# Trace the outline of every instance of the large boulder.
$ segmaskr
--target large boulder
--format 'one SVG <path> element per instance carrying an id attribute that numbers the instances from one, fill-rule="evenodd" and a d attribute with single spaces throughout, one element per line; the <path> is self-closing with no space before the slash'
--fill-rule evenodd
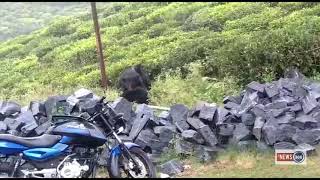
<path id="1" fill-rule="evenodd" d="M 2 101 L 4 102 L 0 102 L 0 114 L 5 117 L 7 117 L 21 112 L 21 105 L 18 104 L 18 103 L 11 101 Z"/>

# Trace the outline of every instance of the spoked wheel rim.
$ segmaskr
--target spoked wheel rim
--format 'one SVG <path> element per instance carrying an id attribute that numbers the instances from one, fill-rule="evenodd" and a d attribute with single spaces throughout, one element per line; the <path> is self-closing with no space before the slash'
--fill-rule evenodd
<path id="1" fill-rule="evenodd" d="M 128 160 L 128 159 L 123 157 L 122 159 L 121 172 L 121 177 L 125 177 L 124 176 L 132 178 L 148 178 L 149 176 L 149 170 L 147 165 L 146 162 L 144 162 L 143 158 L 138 155 L 131 153 L 132 156 L 139 165 L 139 171 L 141 172 L 137 173 L 133 168 L 134 168 L 134 164 L 132 160 Z"/>

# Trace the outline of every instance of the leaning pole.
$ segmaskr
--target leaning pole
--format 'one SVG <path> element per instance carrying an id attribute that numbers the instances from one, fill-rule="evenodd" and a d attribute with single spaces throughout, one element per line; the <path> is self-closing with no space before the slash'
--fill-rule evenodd
<path id="1" fill-rule="evenodd" d="M 96 38 L 97 54 L 99 59 L 100 65 L 101 79 L 101 83 L 102 87 L 106 90 L 108 85 L 107 82 L 107 77 L 105 68 L 105 64 L 103 55 L 103 51 L 100 34 L 100 30 L 98 22 L 97 12 L 96 7 L 96 2 L 91 2 L 92 16 L 93 19 L 95 32 Z"/>

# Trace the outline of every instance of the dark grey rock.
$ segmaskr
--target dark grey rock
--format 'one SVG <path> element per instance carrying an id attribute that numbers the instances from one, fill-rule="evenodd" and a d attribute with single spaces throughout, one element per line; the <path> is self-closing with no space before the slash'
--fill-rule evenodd
<path id="1" fill-rule="evenodd" d="M 116 113 L 121 113 L 123 114 L 123 118 L 127 121 L 129 121 L 133 120 L 132 118 L 132 114 L 133 110 L 132 109 L 133 103 L 129 101 L 122 97 L 119 97 L 121 98 L 117 98 L 112 104 L 112 108 L 113 107 Z"/>
<path id="2" fill-rule="evenodd" d="M 308 115 L 301 115 L 292 120 L 292 124 L 295 126 L 300 128 L 301 129 L 308 129 L 315 128 L 317 127 L 317 123 L 318 123 L 312 116 Z"/>
<path id="3" fill-rule="evenodd" d="M 217 137 L 218 141 L 218 145 L 224 148 L 226 148 L 229 143 L 229 142 L 232 137 L 233 136 L 224 136 L 220 135 L 218 136 Z"/>
<path id="4" fill-rule="evenodd" d="M 288 107 L 290 108 L 290 112 L 291 111 L 297 112 L 302 110 L 302 107 L 300 103 L 298 103 L 294 104 L 295 105 Z"/>
<path id="5" fill-rule="evenodd" d="M 320 122 L 320 112 L 315 112 L 310 115 L 314 118 L 312 119 L 316 120 L 318 122 Z"/>
<path id="6" fill-rule="evenodd" d="M 224 108 L 220 107 L 217 107 L 217 109 L 214 117 L 214 121 L 216 124 L 220 124 L 224 123 L 225 118 L 226 119 L 225 117 L 230 114 L 230 112 Z"/>
<path id="7" fill-rule="evenodd" d="M 219 152 L 224 150 L 221 148 L 216 147 L 212 147 L 201 145 L 197 145 L 194 149 L 194 154 L 198 159 L 199 160 L 202 162 L 208 162 L 216 159 L 217 155 L 218 151 Z"/>
<path id="8" fill-rule="evenodd" d="M 205 105 L 204 107 L 203 105 L 200 111 L 199 118 L 207 121 L 213 121 L 213 120 L 217 107 L 213 105 L 207 106 L 209 105 Z"/>
<path id="9" fill-rule="evenodd" d="M 287 102 L 285 101 L 275 101 L 269 104 L 265 105 L 265 110 L 278 109 L 282 109 L 287 107 Z"/>
<path id="10" fill-rule="evenodd" d="M 293 136 L 292 138 L 295 143 L 296 141 L 296 144 L 300 144 L 305 143 L 312 145 L 318 144 L 318 143 L 320 139 L 320 131 L 314 130 L 298 130 Z"/>
<path id="11" fill-rule="evenodd" d="M 10 130 L 15 130 L 20 131 L 21 127 L 25 124 L 24 123 L 20 121 L 16 118 L 8 118 L 10 117 L 6 118 L 3 122 L 7 125 Z"/>
<path id="12" fill-rule="evenodd" d="M 45 122 L 40 125 L 36 128 L 35 128 L 34 132 L 35 130 L 36 135 L 40 136 L 41 135 L 48 130 L 48 129 L 51 125 L 51 123 L 52 122 L 48 121 L 46 122 Z"/>
<path id="13" fill-rule="evenodd" d="M 309 91 L 310 95 L 316 99 L 318 102 L 320 98 L 320 91 L 318 90 L 311 90 L 313 91 Z"/>
<path id="14" fill-rule="evenodd" d="M 185 106 L 181 104 L 177 104 L 170 107 L 170 116 L 171 114 L 173 124 L 177 127 L 180 132 L 183 132 L 181 131 L 189 129 L 189 126 L 187 122 L 188 112 L 189 114 L 189 109 Z"/>
<path id="15" fill-rule="evenodd" d="M 257 91 L 261 93 L 265 92 L 264 91 L 265 85 L 263 84 L 261 84 L 257 82 L 254 81 L 250 83 L 247 85 L 247 88 L 251 89 L 255 91 Z"/>
<path id="16" fill-rule="evenodd" d="M 64 104 L 64 102 L 66 102 L 67 97 L 65 96 L 51 96 L 44 102 L 46 113 L 47 119 L 51 121 L 52 119 L 52 115 L 56 115 L 61 113 L 58 113 L 60 106 L 63 112 L 65 109 L 62 107 L 69 105 L 68 103 L 66 104 Z M 59 106 L 56 104 L 60 104 L 57 102 L 61 102 L 62 104 L 59 105 Z M 62 112 L 61 114 L 63 114 Z"/>
<path id="17" fill-rule="evenodd" d="M 298 144 L 295 148 L 295 149 L 300 150 L 302 150 L 306 152 L 308 154 L 306 155 L 310 155 L 314 153 L 315 153 L 316 150 L 315 147 L 311 146 L 312 145 L 305 143 L 301 143 L 303 144 Z"/>
<path id="18" fill-rule="evenodd" d="M 257 104 L 259 105 L 255 105 L 251 110 L 252 113 L 257 117 L 261 117 L 265 118 L 266 117 L 266 113 L 263 105 L 261 104 Z"/>
<path id="19" fill-rule="evenodd" d="M 21 111 L 21 106 L 15 102 L 11 101 L 3 101 L 2 103 L 1 101 L 0 108 L 0 114 L 4 115 L 6 117 L 13 115 L 17 113 L 20 113 Z"/>
<path id="20" fill-rule="evenodd" d="M 270 148 L 265 142 L 261 141 L 257 141 L 256 144 L 258 151 L 266 151 L 270 149 Z"/>
<path id="21" fill-rule="evenodd" d="M 270 99 L 271 98 L 259 98 L 258 100 L 258 104 L 266 105 L 272 102 Z"/>
<path id="22" fill-rule="evenodd" d="M 241 115 L 241 117 L 242 123 L 243 123 L 248 126 L 253 125 L 255 120 L 255 116 L 251 113 L 245 113 Z"/>
<path id="23" fill-rule="evenodd" d="M 47 117 L 43 116 L 42 116 L 37 119 L 36 120 L 38 125 L 40 125 L 48 121 Z"/>
<path id="24" fill-rule="evenodd" d="M 272 113 L 273 117 L 277 118 L 278 117 L 286 114 L 284 113 L 287 112 L 289 110 L 288 106 L 287 108 L 277 109 L 271 109 L 270 112 Z"/>
<path id="25" fill-rule="evenodd" d="M 258 103 L 258 98 L 259 100 L 258 94 L 259 93 L 255 92 L 246 91 L 243 98 L 241 103 L 240 106 L 239 110 L 239 114 L 242 114 L 248 111 L 254 106 Z"/>
<path id="26" fill-rule="evenodd" d="M 262 129 L 264 125 L 265 121 L 262 117 L 256 117 L 254 124 L 254 126 L 252 131 L 253 135 L 257 138 L 256 139 L 260 141 L 261 139 Z"/>
<path id="27" fill-rule="evenodd" d="M 292 143 L 288 142 L 278 142 L 274 144 L 274 149 L 294 149 L 296 145 Z"/>
<path id="28" fill-rule="evenodd" d="M 277 118 L 277 123 L 280 124 L 287 124 L 293 121 L 295 117 L 294 113 L 290 112 L 288 112 L 283 115 Z"/>
<path id="29" fill-rule="evenodd" d="M 274 84 L 267 84 L 265 87 L 265 91 L 268 97 L 271 98 L 279 94 L 279 92 L 278 87 Z"/>
<path id="30" fill-rule="evenodd" d="M 194 150 L 194 146 L 195 146 L 193 143 L 186 141 L 181 138 L 177 138 L 175 141 L 175 150 L 177 154 L 185 154 L 190 155 L 192 154 Z"/>
<path id="31" fill-rule="evenodd" d="M 160 118 L 156 116 L 152 116 L 152 118 L 151 116 L 148 122 L 147 121 L 147 126 L 151 128 L 156 127 L 154 126 L 159 126 L 160 124 Z"/>
<path id="32" fill-rule="evenodd" d="M 300 98 L 301 98 L 305 97 L 308 93 L 308 91 L 302 87 L 298 86 L 299 87 L 294 88 L 292 94 L 297 97 Z"/>
<path id="33" fill-rule="evenodd" d="M 164 119 L 166 120 L 171 121 L 171 117 L 168 111 L 162 111 L 158 116 L 159 118 Z"/>
<path id="34" fill-rule="evenodd" d="M 235 126 L 233 124 L 229 124 L 225 123 L 224 124 L 220 124 L 218 127 L 218 134 L 224 136 L 232 136 L 233 134 L 233 133 Z"/>
<path id="35" fill-rule="evenodd" d="M 31 101 L 29 105 L 28 109 L 32 112 L 33 116 L 45 116 L 46 114 L 45 105 L 43 103 L 34 101 Z"/>
<path id="36" fill-rule="evenodd" d="M 73 108 L 80 102 L 80 99 L 76 98 L 74 95 L 70 95 L 72 96 L 67 97 L 66 102 L 69 103 L 70 107 Z"/>
<path id="37" fill-rule="evenodd" d="M 205 142 L 201 135 L 196 131 L 194 130 L 187 130 L 183 131 L 181 135 L 183 139 L 187 141 L 196 143 L 201 144 L 203 144 Z"/>
<path id="38" fill-rule="evenodd" d="M 233 134 L 233 138 L 232 139 L 233 143 L 236 143 L 240 141 L 251 140 L 252 140 L 252 134 L 250 130 L 242 123 L 238 123 L 240 124 L 236 124 L 235 127 Z"/>
<path id="39" fill-rule="evenodd" d="M 144 104 L 138 104 L 136 108 L 135 114 L 136 112 L 137 116 L 142 116 L 146 117 L 150 119 L 151 118 L 153 118 L 154 114 L 154 112 L 148 105 Z"/>
<path id="40" fill-rule="evenodd" d="M 243 97 L 241 96 L 228 96 L 223 99 L 223 103 L 225 104 L 229 102 L 232 102 L 237 104 L 240 105 Z"/>
<path id="41" fill-rule="evenodd" d="M 74 96 L 78 99 L 82 99 L 93 98 L 94 95 L 93 92 L 87 89 L 82 88 L 74 92 Z"/>
<path id="42" fill-rule="evenodd" d="M 285 78 L 281 78 L 280 80 L 279 78 L 279 82 L 283 88 L 291 92 L 291 94 L 294 90 L 294 89 L 298 87 L 298 84 L 296 82 L 292 81 L 292 79 Z"/>
<path id="43" fill-rule="evenodd" d="M 25 125 L 21 128 L 21 132 L 23 136 L 27 136 L 31 134 L 32 133 L 34 129 L 38 127 L 38 125 L 35 121 L 30 123 L 29 123 Z"/>
<path id="44" fill-rule="evenodd" d="M 12 129 L 11 129 L 7 131 L 7 133 L 15 136 L 19 136 L 19 134 L 20 136 L 19 131 Z"/>
<path id="45" fill-rule="evenodd" d="M 24 124 L 35 123 L 36 123 L 36 121 L 31 111 L 27 111 L 25 112 L 21 112 L 17 118 L 17 120 L 18 120 L 24 123 Z"/>
<path id="46" fill-rule="evenodd" d="M 197 130 L 202 136 L 205 140 L 206 143 L 210 146 L 214 147 L 218 142 L 218 141 L 215 135 L 208 125 L 203 125 L 205 126 L 202 126 Z"/>
<path id="47" fill-rule="evenodd" d="M 148 116 L 137 116 L 134 120 L 131 130 L 129 134 L 129 136 L 131 139 L 135 139 L 143 128 L 144 128 L 146 124 L 149 119 Z"/>
<path id="48" fill-rule="evenodd" d="M 30 107 L 27 106 L 25 106 L 21 108 L 21 112 L 25 112 L 29 110 L 28 108 Z"/>
<path id="49" fill-rule="evenodd" d="M 218 125 L 224 123 L 241 123 L 242 122 L 241 118 L 240 118 L 233 114 L 228 115 L 226 116 L 224 121 L 222 123 L 216 124 Z"/>
<path id="50" fill-rule="evenodd" d="M 142 130 L 134 141 L 136 144 L 140 145 L 143 149 L 147 147 L 151 147 L 153 151 L 152 145 L 153 146 L 158 145 L 160 144 L 160 140 L 159 139 L 152 131 L 153 130 L 147 129 L 143 130 Z M 128 138 L 132 139 L 131 137 Z"/>
<path id="51" fill-rule="evenodd" d="M 7 130 L 8 129 L 7 124 L 3 123 L 5 122 L 0 121 L 0 133 L 5 133 Z"/>
<path id="52" fill-rule="evenodd" d="M 302 108 L 305 114 L 309 114 L 311 111 L 317 107 L 318 107 L 318 103 L 316 99 L 310 95 L 308 95 L 303 99 L 302 100 Z"/>
<path id="53" fill-rule="evenodd" d="M 240 105 L 233 102 L 227 102 L 224 106 L 225 108 L 230 110 L 231 109 L 238 109 Z"/>
<path id="54" fill-rule="evenodd" d="M 160 142 L 164 143 L 168 143 L 174 138 L 175 130 L 176 129 L 172 129 L 168 128 L 170 129 L 164 129 L 163 131 L 159 136 L 159 138 Z"/>
<path id="55" fill-rule="evenodd" d="M 62 102 L 66 102 L 69 106 L 71 110 L 73 108 L 73 111 L 86 112 L 90 113 L 90 114 L 95 110 L 99 110 L 97 109 L 102 107 L 100 106 L 96 106 L 98 102 L 98 100 L 93 98 L 88 98 L 84 99 L 79 99 L 79 101 L 76 106 L 76 107 L 72 107 L 72 105 L 71 105 L 67 102 L 66 101 L 62 101 Z M 66 104 L 65 106 L 67 106 Z M 91 110 L 92 112 L 90 112 Z"/>
<path id="56" fill-rule="evenodd" d="M 293 138 L 292 140 L 294 134 L 295 134 L 298 129 L 295 127 L 291 125 L 287 124 L 283 124 L 278 126 L 277 139 L 279 141 L 287 141 L 289 142 L 293 140 Z"/>
<path id="57" fill-rule="evenodd" d="M 277 142 L 284 141 L 286 141 L 291 142 L 292 140 L 293 135 L 296 133 L 297 129 L 296 127 L 286 124 L 277 125 L 271 124 L 271 126 L 268 122 L 263 126 L 262 130 L 262 134 L 264 138 L 264 139 L 268 145 L 272 145 Z"/>
<path id="58" fill-rule="evenodd" d="M 196 118 L 194 118 L 188 117 L 187 119 L 187 123 L 196 130 L 205 125 L 200 119 Z"/>
<path id="59" fill-rule="evenodd" d="M 161 165 L 160 166 L 160 172 L 163 173 L 167 174 L 171 176 L 178 174 L 184 171 L 184 168 L 182 163 L 176 160 L 171 160 Z"/>
<path id="60" fill-rule="evenodd" d="M 170 126 L 173 124 L 169 121 L 164 119 L 160 119 L 159 121 L 159 125 L 166 126 Z"/>
<path id="61" fill-rule="evenodd" d="M 154 130 L 153 128 L 155 134 L 159 135 L 169 132 L 167 131 L 175 132 L 175 127 L 173 126 L 156 126 L 155 128 L 154 126 Z"/>
<path id="62" fill-rule="evenodd" d="M 181 104 L 177 104 L 170 107 L 170 112 L 169 112 L 172 118 L 173 122 L 182 121 L 187 119 L 187 116 L 189 111 L 187 107 Z"/>
<path id="63" fill-rule="evenodd" d="M 210 105 L 206 102 L 201 101 L 197 102 L 195 106 L 189 111 L 188 117 L 198 117 L 202 108 L 204 107 L 202 106 L 206 106 Z"/>
<path id="64" fill-rule="evenodd" d="M 282 97 L 278 99 L 278 101 L 282 101 L 286 102 L 288 106 L 292 106 L 298 103 L 299 103 L 299 99 L 286 95 L 287 96 L 282 96 Z"/>
<path id="65" fill-rule="evenodd" d="M 175 122 L 174 124 L 180 132 L 182 132 L 189 129 L 190 126 L 189 125 L 186 121 L 178 121 L 180 122 Z"/>

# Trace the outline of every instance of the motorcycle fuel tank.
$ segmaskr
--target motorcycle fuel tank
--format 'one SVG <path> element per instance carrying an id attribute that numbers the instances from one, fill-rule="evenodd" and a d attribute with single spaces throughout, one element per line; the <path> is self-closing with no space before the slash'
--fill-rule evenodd
<path id="1" fill-rule="evenodd" d="M 62 123 L 58 125 L 52 130 L 52 134 L 61 135 L 69 138 L 63 138 L 66 139 L 65 143 L 70 144 L 77 144 L 85 146 L 99 146 L 104 144 L 107 140 L 104 134 L 98 127 L 91 123 L 85 121 L 81 121 L 73 120 L 71 121 Z"/>

